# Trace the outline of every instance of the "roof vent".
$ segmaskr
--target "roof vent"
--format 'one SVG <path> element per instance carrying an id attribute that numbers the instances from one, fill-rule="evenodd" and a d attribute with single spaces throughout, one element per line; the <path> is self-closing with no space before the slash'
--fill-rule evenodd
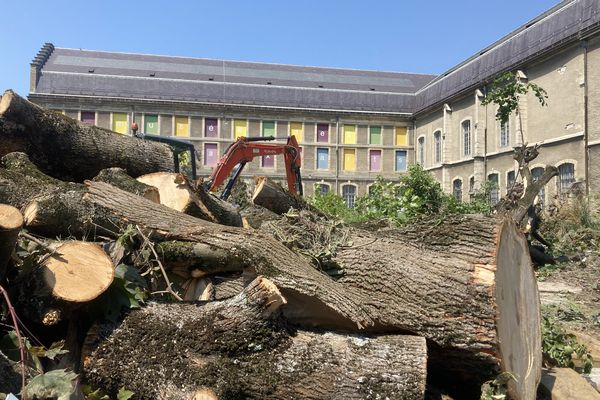
<path id="1" fill-rule="evenodd" d="M 148 75 L 151 77 L 155 77 L 155 72 L 153 72 Z"/>
<path id="2" fill-rule="evenodd" d="M 93 69 L 89 69 L 88 72 L 90 73 L 94 73 L 95 71 L 95 69 L 91 68 Z"/>
<path id="3" fill-rule="evenodd" d="M 267 85 L 271 85 L 273 83 L 269 81 L 268 80 Z"/>
<path id="4" fill-rule="evenodd" d="M 318 85 L 319 88 L 323 88 L 325 86 L 321 85 Z"/>
<path id="5" fill-rule="evenodd" d="M 375 88 L 370 88 L 370 91 L 375 91 Z"/>
<path id="6" fill-rule="evenodd" d="M 214 81 L 214 77 L 211 77 L 207 79 L 210 81 Z"/>

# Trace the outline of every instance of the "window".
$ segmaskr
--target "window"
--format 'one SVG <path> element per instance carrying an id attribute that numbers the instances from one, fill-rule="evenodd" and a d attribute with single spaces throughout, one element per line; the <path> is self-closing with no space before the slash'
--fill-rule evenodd
<path id="1" fill-rule="evenodd" d="M 400 150 L 395 152 L 395 170 L 398 172 L 402 172 L 406 171 L 407 165 L 406 159 L 407 157 L 407 152 L 403 150 Z"/>
<path id="2" fill-rule="evenodd" d="M 189 128 L 189 118 L 186 116 L 176 116 L 175 119 L 175 136 L 180 137 L 189 137 L 190 133 Z"/>
<path id="3" fill-rule="evenodd" d="M 369 143 L 371 144 L 375 144 L 380 145 L 381 143 L 381 126 L 370 126 L 369 129 Z"/>
<path id="4" fill-rule="evenodd" d="M 462 202 L 462 180 L 460 179 L 455 179 L 453 182 L 453 196 L 458 202 Z"/>
<path id="5" fill-rule="evenodd" d="M 381 157 L 382 151 L 380 150 L 370 150 L 369 153 L 369 170 L 372 171 L 381 171 Z"/>
<path id="6" fill-rule="evenodd" d="M 275 166 L 275 155 L 271 154 L 270 155 L 266 155 L 261 157 L 261 167 L 268 168 L 274 168 Z"/>
<path id="7" fill-rule="evenodd" d="M 434 160 L 435 164 L 440 164 L 442 161 L 442 150 L 441 135 L 441 131 L 435 131 L 433 137 L 434 135 Z"/>
<path id="8" fill-rule="evenodd" d="M 83 124 L 90 125 L 95 125 L 96 113 L 93 111 L 81 111 L 81 117 L 80 119 Z"/>
<path id="9" fill-rule="evenodd" d="M 512 189 L 516 181 L 516 175 L 515 171 L 509 171 L 507 174 L 507 192 Z"/>
<path id="10" fill-rule="evenodd" d="M 319 183 L 315 184 L 315 194 L 325 195 L 325 194 L 329 193 L 330 189 L 330 187 L 328 184 L 324 183 Z"/>
<path id="11" fill-rule="evenodd" d="M 419 164 L 424 165 L 425 161 L 425 139 L 424 137 L 420 137 L 418 140 L 418 160 Z"/>
<path id="12" fill-rule="evenodd" d="M 217 144 L 213 143 L 205 143 L 204 146 L 204 165 L 207 166 L 211 166 L 211 167 L 216 165 L 218 160 L 218 155 Z"/>
<path id="13" fill-rule="evenodd" d="M 488 175 L 488 182 L 490 182 L 490 184 L 489 199 L 492 206 L 494 206 L 498 203 L 499 199 L 499 177 L 497 173 L 493 173 Z"/>
<path id="14" fill-rule="evenodd" d="M 218 137 L 218 119 L 214 118 L 205 118 L 205 127 L 204 129 L 205 137 Z"/>
<path id="15" fill-rule="evenodd" d="M 408 141 L 407 128 L 405 127 L 396 127 L 395 132 L 395 142 L 396 146 L 406 146 L 408 145 Z"/>
<path id="16" fill-rule="evenodd" d="M 233 124 L 234 131 L 234 135 L 233 139 L 236 140 L 240 137 L 247 137 L 247 121 L 245 120 L 234 120 L 234 126 Z"/>
<path id="17" fill-rule="evenodd" d="M 354 149 L 343 149 L 343 170 L 346 171 L 355 171 L 356 169 L 356 150 Z"/>
<path id="18" fill-rule="evenodd" d="M 128 132 L 128 115 L 125 113 L 113 113 L 112 130 L 115 132 L 122 134 L 127 134 Z"/>
<path id="19" fill-rule="evenodd" d="M 465 157 L 470 155 L 471 153 L 471 122 L 470 120 L 466 120 L 461 123 L 462 130 L 463 144 L 463 154 Z"/>
<path id="20" fill-rule="evenodd" d="M 509 130 L 509 123 L 507 120 L 506 122 L 500 124 L 500 147 L 507 147 L 510 145 Z"/>
<path id="21" fill-rule="evenodd" d="M 544 168 L 540 167 L 536 167 L 531 170 L 531 173 L 533 182 L 535 182 L 539 180 L 542 175 L 544 171 Z M 539 192 L 537 198 L 538 196 L 538 204 L 543 208 L 545 204 L 545 187 L 542 187 Z"/>
<path id="22" fill-rule="evenodd" d="M 343 144 L 356 144 L 356 126 L 354 125 L 344 125 L 343 130 Z"/>
<path id="23" fill-rule="evenodd" d="M 317 124 L 317 142 L 320 143 L 328 143 L 329 141 L 329 124 Z"/>
<path id="24" fill-rule="evenodd" d="M 275 127 L 275 122 L 273 121 L 263 121 L 262 124 L 262 130 L 261 135 L 264 136 L 276 136 Z"/>
<path id="25" fill-rule="evenodd" d="M 158 115 L 154 114 L 145 114 L 144 117 L 144 133 L 159 135 L 159 130 Z"/>
<path id="26" fill-rule="evenodd" d="M 291 122 L 290 125 L 290 136 L 292 135 L 296 137 L 296 139 L 299 143 L 303 141 L 303 123 L 299 122 Z"/>
<path id="27" fill-rule="evenodd" d="M 342 196 L 348 208 L 354 208 L 356 196 L 356 187 L 353 185 L 343 185 L 342 188 Z"/>
<path id="28" fill-rule="evenodd" d="M 473 175 L 469 180 L 469 193 L 474 194 L 475 190 L 475 178 Z"/>
<path id="29" fill-rule="evenodd" d="M 574 164 L 570 163 L 565 163 L 558 167 L 559 171 L 558 184 L 558 193 L 562 195 L 567 193 L 571 186 L 575 182 L 574 171 Z"/>
<path id="30" fill-rule="evenodd" d="M 330 167 L 328 167 L 329 159 L 329 149 L 325 148 L 317 148 L 317 169 L 322 169 L 326 170 Z"/>

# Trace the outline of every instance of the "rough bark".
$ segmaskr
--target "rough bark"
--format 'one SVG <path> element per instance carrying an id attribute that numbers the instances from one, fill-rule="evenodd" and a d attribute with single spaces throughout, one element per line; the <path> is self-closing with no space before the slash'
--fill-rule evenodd
<path id="1" fill-rule="evenodd" d="M 24 152 L 27 148 L 27 143 L 23 133 L 27 130 L 23 126 L 8 120 L 0 116 L 0 157 L 1 157 L 12 152 Z"/>
<path id="2" fill-rule="evenodd" d="M 247 399 L 364 399 L 369 398 L 420 399 L 424 396 L 426 368 L 426 346 L 423 338 L 412 336 L 381 336 L 376 338 L 289 330 L 280 318 L 277 309 L 286 302 L 277 289 L 264 278 L 258 277 L 239 295 L 229 300 L 204 304 L 152 304 L 141 310 L 131 312 L 119 327 L 90 354 L 84 358 L 84 373 L 94 386 L 103 388 L 114 394 L 122 385 L 133 391 L 142 399 L 190 399 L 202 389 L 222 399 L 242 398 Z M 148 376 L 152 376 L 152 384 L 148 384 Z"/>
<path id="3" fill-rule="evenodd" d="M 23 225 L 23 218 L 19 210 L 11 206 L 3 204 L 0 204 L 0 283 L 6 275 L 6 269 L 11 259 L 17 240 L 20 231 Z"/>
<path id="4" fill-rule="evenodd" d="M 0 101 L 0 117 L 24 127 L 19 143 L 11 146 L 28 154 L 33 162 L 44 172 L 51 176 L 66 180 L 81 182 L 86 179 L 93 179 L 103 168 L 118 167 L 125 169 L 128 175 L 135 177 L 155 171 L 174 171 L 173 153 L 167 145 L 118 134 L 102 128 L 82 124 L 61 114 L 44 109 L 7 90 Z M 14 130 L 0 130 L 2 143 L 15 139 Z"/>
<path id="5" fill-rule="evenodd" d="M 265 208 L 260 206 L 256 206 L 252 205 L 243 209 L 240 213 L 247 224 L 247 226 L 255 229 L 259 229 L 263 223 L 270 221 L 279 220 L 281 216 Z"/>
<path id="6" fill-rule="evenodd" d="M 277 214 L 283 214 L 289 211 L 290 207 L 300 211 L 304 209 L 310 210 L 318 214 L 322 214 L 318 210 L 306 203 L 306 201 L 300 196 L 289 192 L 279 185 L 271 181 L 265 177 L 259 177 L 256 181 L 256 185 L 252 200 L 253 204 L 263 207 Z"/>
<path id="7" fill-rule="evenodd" d="M 126 191 L 148 199 L 156 203 L 160 203 L 160 197 L 158 188 L 141 182 L 127 175 L 126 171 L 121 168 L 107 168 L 99 172 L 97 176 L 93 178 L 93 181 L 105 182 Z"/>

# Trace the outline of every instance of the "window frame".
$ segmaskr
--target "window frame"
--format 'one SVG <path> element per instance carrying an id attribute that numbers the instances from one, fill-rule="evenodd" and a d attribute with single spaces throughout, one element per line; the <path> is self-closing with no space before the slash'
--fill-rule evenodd
<path id="1" fill-rule="evenodd" d="M 143 134 L 144 133 L 149 133 L 147 132 L 146 131 L 146 119 L 147 115 L 150 116 L 157 116 L 156 122 L 157 124 L 157 131 L 156 135 L 160 135 L 161 133 L 160 125 L 161 121 L 161 115 L 158 113 L 143 113 L 142 118 L 142 127 L 144 130 Z"/>
<path id="2" fill-rule="evenodd" d="M 496 187 L 494 188 L 490 188 L 489 196 L 489 200 L 491 205 L 494 206 L 499 202 L 501 197 L 500 194 L 500 187 L 501 183 L 500 178 L 500 173 L 497 171 L 493 170 L 488 173 L 487 177 L 486 182 L 491 182 L 491 181 L 490 177 L 495 176 L 496 178 Z"/>
<path id="3" fill-rule="evenodd" d="M 331 152 L 329 147 L 315 147 L 315 170 L 318 171 L 329 171 L 331 168 Z M 327 168 L 319 168 L 319 150 L 326 150 L 327 152 Z"/>
<path id="4" fill-rule="evenodd" d="M 460 127 L 462 150 L 462 154 L 463 158 L 468 158 L 472 157 L 472 129 L 473 131 L 472 122 L 472 118 L 464 118 L 460 123 Z M 467 136 L 464 128 L 466 123 L 468 123 L 469 128 Z M 468 152 L 466 151 L 468 148 Z"/>
<path id="5" fill-rule="evenodd" d="M 382 172 L 383 170 L 383 149 L 379 148 L 372 148 L 368 149 L 368 171 L 371 172 Z M 380 168 L 376 170 L 371 168 L 371 152 L 374 151 L 379 151 L 380 159 Z"/>
<path id="6" fill-rule="evenodd" d="M 500 123 L 500 132 L 499 136 L 500 140 L 499 147 L 502 149 L 510 147 L 510 127 L 509 120 L 508 120 L 504 123 Z"/>
<path id="7" fill-rule="evenodd" d="M 211 168 L 217 165 L 219 160 L 219 143 L 217 142 L 203 142 L 202 145 L 202 158 L 203 156 L 202 164 L 204 167 L 208 167 Z M 216 145 L 216 161 L 214 165 L 208 165 L 206 162 L 206 146 L 209 145 Z"/>
<path id="8" fill-rule="evenodd" d="M 426 136 L 422 135 L 417 138 L 417 147 L 418 161 L 417 161 L 421 166 L 425 166 L 426 148 L 425 150 L 426 142 L 425 137 Z"/>
<path id="9" fill-rule="evenodd" d="M 460 177 L 455 177 L 452 181 L 452 195 L 456 201 L 462 203 L 463 201 L 464 192 L 463 187 L 463 179 Z M 456 185 L 457 181 L 460 185 L 459 186 L 459 192 L 456 191 L 457 187 Z"/>
<path id="10" fill-rule="evenodd" d="M 394 171 L 397 172 L 406 172 L 408 169 L 408 150 L 396 149 L 394 152 Z M 403 170 L 398 170 L 397 160 L 397 156 L 399 152 L 404 153 L 405 167 Z"/>
<path id="11" fill-rule="evenodd" d="M 348 182 L 342 184 L 340 188 L 341 192 L 341 195 L 346 205 L 349 209 L 353 209 L 355 207 L 356 203 L 356 199 L 358 195 L 358 188 L 356 184 Z M 344 192 L 345 187 L 352 187 L 354 191 L 352 201 L 350 206 L 349 202 L 346 199 Z"/>
<path id="12" fill-rule="evenodd" d="M 433 132 L 434 160 L 434 165 L 438 165 L 442 163 L 442 133 L 440 129 L 437 130 Z"/>

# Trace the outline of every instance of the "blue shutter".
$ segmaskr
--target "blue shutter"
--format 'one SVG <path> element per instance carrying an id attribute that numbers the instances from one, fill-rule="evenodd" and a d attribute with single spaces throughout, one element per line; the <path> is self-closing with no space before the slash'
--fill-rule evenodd
<path id="1" fill-rule="evenodd" d="M 325 148 L 318 148 L 317 151 L 317 169 L 328 169 L 329 154 L 329 150 Z"/>
<path id="2" fill-rule="evenodd" d="M 407 166 L 406 159 L 407 152 L 405 151 L 396 151 L 396 171 L 400 172 L 405 171 Z"/>

